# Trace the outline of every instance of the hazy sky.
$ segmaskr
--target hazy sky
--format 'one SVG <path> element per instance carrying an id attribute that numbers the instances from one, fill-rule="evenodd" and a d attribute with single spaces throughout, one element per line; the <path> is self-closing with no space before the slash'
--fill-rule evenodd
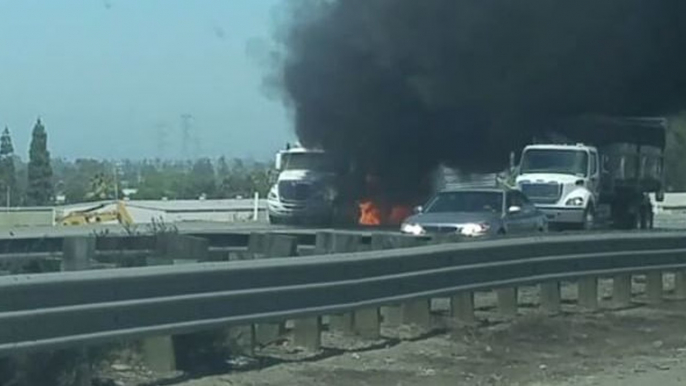
<path id="1" fill-rule="evenodd" d="M 215 157 L 219 155 L 266 158 L 293 136 L 290 121 L 280 101 L 265 97 L 262 79 L 266 71 L 249 51 L 263 51 L 272 39 L 274 7 L 283 0 L 0 0 L 0 126 L 9 125 L 17 152 L 25 159 L 31 130 L 37 116 L 42 118 L 48 132 L 50 149 L 55 156 L 76 157 L 135 158 L 154 157 L 164 150 L 168 158 L 182 155 L 181 114 L 192 114 L 191 133 L 199 138 L 199 147 L 191 140 L 187 147 L 190 154 L 197 148 L 202 155 Z"/>

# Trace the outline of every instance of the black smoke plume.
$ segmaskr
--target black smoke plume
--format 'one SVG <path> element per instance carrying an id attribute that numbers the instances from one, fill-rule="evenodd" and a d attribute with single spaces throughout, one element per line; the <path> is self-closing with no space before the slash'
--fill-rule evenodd
<path id="1" fill-rule="evenodd" d="M 280 37 L 285 47 L 280 69 L 281 86 L 294 115 L 297 135 L 305 145 L 320 145 L 343 161 L 355 163 L 361 172 L 376 174 L 385 194 L 396 200 L 413 200 L 431 172 L 441 162 L 468 172 L 497 171 L 507 164 L 509 152 L 520 148 L 546 129 L 546 122 L 562 117 L 587 114 L 647 116 L 666 113 L 686 106 L 686 0 L 301 0 L 291 2 L 289 23 Z"/>

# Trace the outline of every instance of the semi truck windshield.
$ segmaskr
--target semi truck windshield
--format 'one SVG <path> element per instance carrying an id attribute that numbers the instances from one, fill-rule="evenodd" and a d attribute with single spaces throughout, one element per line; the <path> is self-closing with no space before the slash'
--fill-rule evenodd
<path id="1" fill-rule="evenodd" d="M 323 172 L 331 172 L 335 170 L 330 159 L 323 153 L 316 153 L 293 153 L 285 155 L 283 159 L 284 165 L 283 170 L 307 170 Z"/>
<path id="2" fill-rule="evenodd" d="M 573 150 L 545 149 L 531 149 L 524 152 L 521 165 L 521 173 L 555 173 L 570 174 L 580 176 L 586 176 L 588 169 L 588 155 L 587 151 Z"/>

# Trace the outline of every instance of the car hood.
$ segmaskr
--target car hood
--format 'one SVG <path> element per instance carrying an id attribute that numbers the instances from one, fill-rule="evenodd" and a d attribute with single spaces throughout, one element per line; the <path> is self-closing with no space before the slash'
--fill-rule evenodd
<path id="1" fill-rule="evenodd" d="M 448 212 L 444 213 L 423 213 L 411 216 L 404 221 L 404 223 L 425 225 L 428 224 L 464 224 L 469 223 L 492 222 L 500 220 L 500 216 L 496 213 L 478 212 L 480 213 L 464 212 Z"/>

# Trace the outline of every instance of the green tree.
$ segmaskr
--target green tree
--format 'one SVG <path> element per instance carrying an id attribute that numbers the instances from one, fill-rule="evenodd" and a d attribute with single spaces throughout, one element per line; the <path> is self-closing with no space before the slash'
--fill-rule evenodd
<path id="1" fill-rule="evenodd" d="M 91 178 L 90 183 L 90 187 L 88 191 L 85 196 L 86 201 L 93 201 L 104 200 L 112 198 L 112 193 L 114 193 L 113 183 L 109 177 L 105 173 L 101 172 Z"/>
<path id="2" fill-rule="evenodd" d="M 53 175 L 50 160 L 50 154 L 47 148 L 47 133 L 40 119 L 38 119 L 33 129 L 29 153 L 28 175 L 27 204 L 41 206 L 52 204 L 53 188 L 52 179 Z"/>
<path id="3" fill-rule="evenodd" d="M 17 201 L 17 191 L 16 174 L 14 150 L 9 130 L 6 126 L 0 138 L 0 196 L 1 204 L 14 205 Z"/>
<path id="4" fill-rule="evenodd" d="M 205 195 L 208 197 L 214 197 L 216 193 L 216 180 L 214 168 L 210 159 L 203 158 L 194 162 L 192 167 L 187 175 L 186 184 L 184 191 L 185 198 L 193 199 Z"/>

